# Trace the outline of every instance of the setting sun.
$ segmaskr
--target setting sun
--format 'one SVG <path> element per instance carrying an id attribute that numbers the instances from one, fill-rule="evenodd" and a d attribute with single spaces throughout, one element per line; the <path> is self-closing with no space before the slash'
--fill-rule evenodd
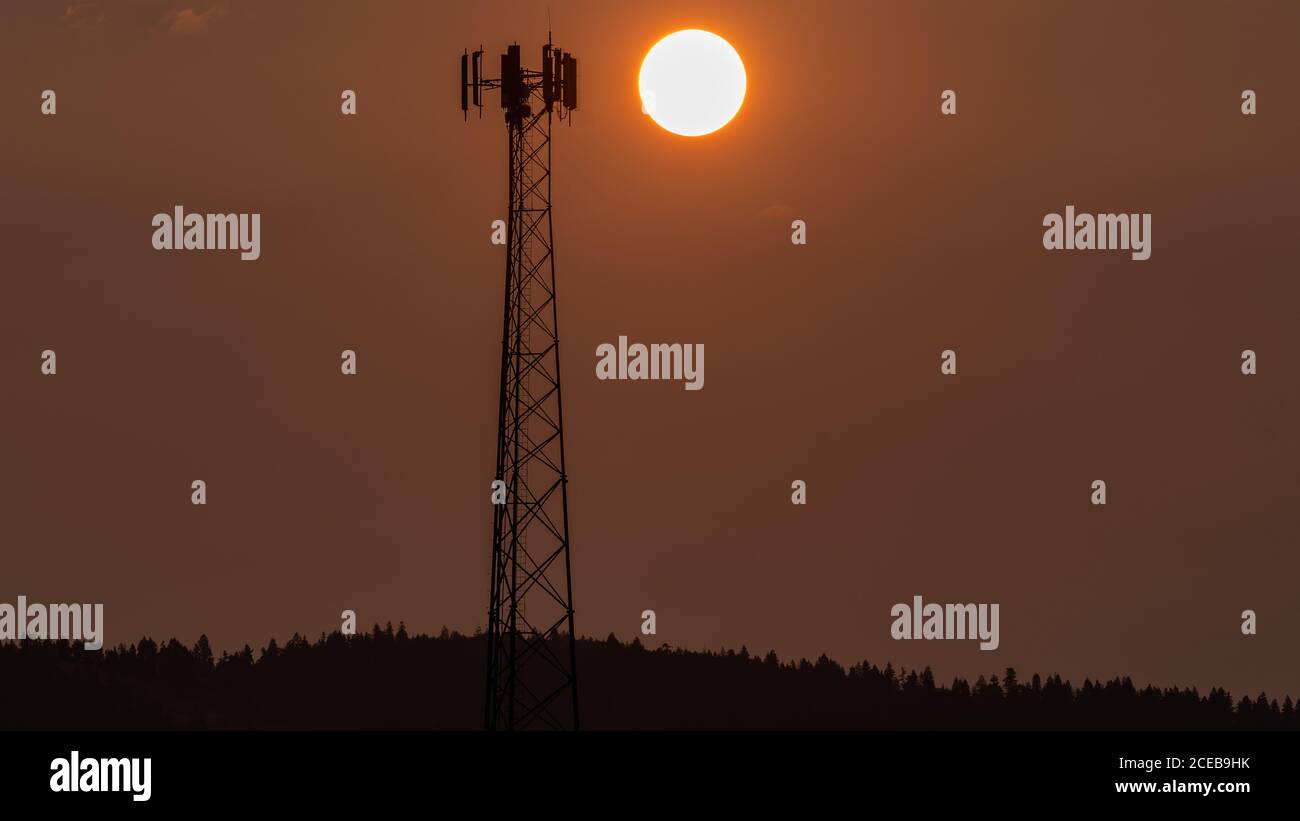
<path id="1" fill-rule="evenodd" d="M 709 134 L 725 126 L 740 109 L 746 94 L 747 80 L 743 62 L 734 47 L 719 35 L 697 29 L 686 29 L 666 36 L 652 47 L 644 59 L 639 73 L 639 87 L 643 111 L 663 128 L 678 135 L 694 137 Z"/>

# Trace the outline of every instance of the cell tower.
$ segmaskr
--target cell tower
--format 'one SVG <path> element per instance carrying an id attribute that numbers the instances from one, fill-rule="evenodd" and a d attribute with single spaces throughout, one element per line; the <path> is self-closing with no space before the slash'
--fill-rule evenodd
<path id="1" fill-rule="evenodd" d="M 551 208 L 551 119 L 567 120 L 577 107 L 577 59 L 548 43 L 542 47 L 541 71 L 522 68 L 520 45 L 510 45 L 502 56 L 500 78 L 488 80 L 482 71 L 483 51 L 466 52 L 461 59 L 461 108 L 466 118 L 472 104 L 482 116 L 484 90 L 498 89 L 509 137 L 508 198 L 504 316 L 498 439 L 495 478 L 505 483 L 505 504 L 495 504 L 487 638 L 488 648 L 485 719 L 486 729 L 575 729 L 579 727 L 572 589 Z"/>

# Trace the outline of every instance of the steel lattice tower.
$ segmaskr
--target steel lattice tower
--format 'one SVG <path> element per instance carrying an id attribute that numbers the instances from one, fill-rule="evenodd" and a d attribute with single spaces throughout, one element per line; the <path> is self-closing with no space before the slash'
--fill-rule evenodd
<path id="1" fill-rule="evenodd" d="M 577 61 L 549 44 L 543 47 L 541 72 L 522 69 L 519 46 L 511 45 L 501 59 L 501 79 L 492 81 L 481 77 L 481 50 L 462 57 L 462 111 L 472 104 L 480 109 L 483 89 L 499 88 L 509 137 L 508 209 L 499 424 L 495 478 L 505 483 L 505 504 L 495 504 L 487 636 L 488 654 L 485 711 L 486 729 L 575 729 L 579 727 L 567 491 L 561 395 L 560 358 L 551 213 L 551 130 L 553 118 L 566 119 L 577 105 Z"/>

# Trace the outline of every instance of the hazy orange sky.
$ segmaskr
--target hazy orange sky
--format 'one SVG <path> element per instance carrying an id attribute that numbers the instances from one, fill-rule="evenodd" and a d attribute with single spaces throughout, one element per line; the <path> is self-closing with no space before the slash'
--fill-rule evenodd
<path id="1" fill-rule="evenodd" d="M 554 40 L 583 61 L 581 110 L 554 138 L 554 194 L 577 629 L 631 639 L 646 607 L 657 611 L 658 642 L 932 667 L 941 679 L 1004 669 L 1185 685 L 1300 694 L 1297 528 L 1298 270 L 1300 6 L 1292 3 L 551 3 Z M 219 650 L 338 628 L 340 610 L 426 632 L 485 624 L 500 357 L 503 250 L 488 243 L 491 221 L 504 216 L 506 136 L 496 103 L 465 125 L 458 108 L 457 61 L 466 45 L 494 55 L 518 39 L 531 66 L 548 29 L 543 3 L 5 3 L 0 9 L 0 519 L 4 524 L 0 599 L 104 602 L 109 643 L 206 632 Z M 660 36 L 685 26 L 711 29 L 734 43 L 747 64 L 749 96 L 735 121 L 707 139 L 673 137 L 641 115 L 635 80 L 641 57 Z M 1066 207 L 1153 213 L 1153 257 L 1043 251 L 1041 219 Z M 153 251 L 151 216 L 180 204 L 189 210 L 262 213 L 262 257 Z M 890 640 L 890 606 L 918 594 L 933 602 L 1000 602 L 1002 646 Z M 596 381 L 594 350 L 618 339 L 706 344 L 707 385 Z M 958 350 L 959 375 L 940 376 L 939 351 Z M 1241 349 L 1259 351 L 1260 374 L 1240 375 Z M 343 348 L 358 351 L 359 376 L 338 374 Z M 942 89 L 959 92 L 958 116 L 939 116 Z M 357 90 L 358 116 L 339 115 L 341 90 Z M 1108 505 L 1088 504 L 1093 479 L 1109 482 Z M 1259 115 L 1240 115 L 1243 88 L 1259 93 Z M 191 480 L 208 482 L 207 507 L 189 504 Z M 793 218 L 807 220 L 809 245 L 790 245 Z M 1239 613 L 1259 613 L 1259 635 L 1241 636 Z M 39 374 L 43 349 L 57 350 L 59 375 Z M 792 480 L 808 481 L 808 506 L 790 505 Z M 39 114 L 44 88 L 58 92 L 57 116 Z"/>

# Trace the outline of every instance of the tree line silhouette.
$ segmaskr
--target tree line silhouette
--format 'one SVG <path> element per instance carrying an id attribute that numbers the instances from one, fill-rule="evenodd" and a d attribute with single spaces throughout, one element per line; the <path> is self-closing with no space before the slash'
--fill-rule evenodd
<path id="1" fill-rule="evenodd" d="M 437 636 L 413 635 L 390 624 L 351 637 L 335 632 L 311 642 L 296 633 L 283 647 L 273 639 L 256 655 L 250 647 L 215 658 L 206 635 L 190 648 L 173 638 L 162 644 L 147 637 L 132 645 L 91 652 L 69 642 L 6 642 L 0 645 L 0 728 L 15 729 L 479 729 L 482 723 L 486 640 L 478 633 L 469 636 L 445 629 Z M 1014 670 L 940 685 L 928 667 L 920 671 L 861 663 L 847 668 L 827 658 L 781 662 L 773 651 L 759 658 L 746 650 L 694 651 L 621 642 L 611 635 L 604 641 L 586 638 L 577 641 L 583 728 L 600 730 L 709 729 L 1299 729 L 1300 723 L 1292 698 L 1243 697 L 1236 701 L 1223 689 L 1136 687 L 1128 677 L 1074 686 L 1057 675 L 1022 680 Z"/>

